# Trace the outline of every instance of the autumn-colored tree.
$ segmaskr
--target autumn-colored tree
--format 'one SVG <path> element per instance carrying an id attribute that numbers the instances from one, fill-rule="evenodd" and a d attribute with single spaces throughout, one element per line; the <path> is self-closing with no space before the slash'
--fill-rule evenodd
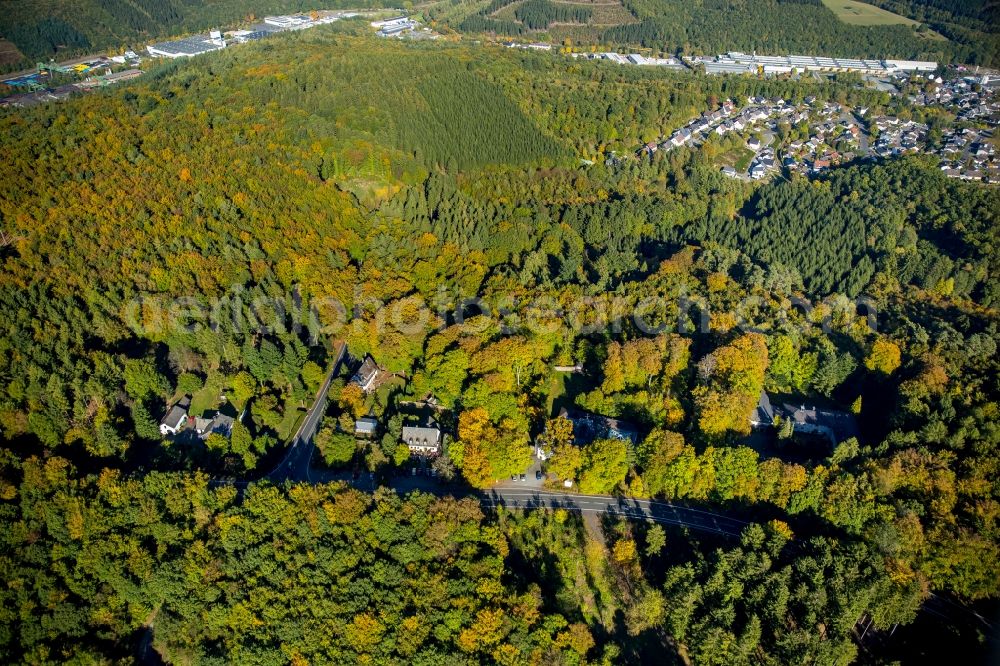
<path id="1" fill-rule="evenodd" d="M 474 441 L 465 443 L 462 470 L 463 477 L 475 488 L 485 488 L 492 484 L 496 478 L 493 473 L 492 467 L 482 444 Z"/>
<path id="2" fill-rule="evenodd" d="M 626 444 L 624 440 L 616 439 L 598 439 L 591 442 L 584 447 L 579 482 L 581 492 L 589 494 L 604 494 L 609 493 L 625 480 L 628 468 Z"/>
<path id="3" fill-rule="evenodd" d="M 547 465 L 548 471 L 554 474 L 560 479 L 567 479 L 571 480 L 576 479 L 583 462 L 583 456 L 581 448 L 571 443 L 563 443 L 556 446 L 552 451 L 552 457 L 548 460 Z"/>
<path id="4" fill-rule="evenodd" d="M 748 434 L 750 430 L 749 417 L 756 405 L 764 385 L 765 372 L 768 366 L 768 352 L 764 336 L 755 332 L 738 337 L 731 343 L 717 349 L 698 364 L 702 382 L 694 391 L 695 399 L 698 410 L 698 424 L 701 431 L 708 436 L 717 437 L 727 433 Z"/>
<path id="5" fill-rule="evenodd" d="M 901 352 L 898 346 L 893 342 L 884 338 L 879 338 L 874 342 L 868 355 L 865 359 L 865 366 L 870 370 L 886 375 L 890 375 L 901 365 Z"/>
<path id="6" fill-rule="evenodd" d="M 359 418 L 364 415 L 365 407 L 364 394 L 360 386 L 353 382 L 346 384 L 339 394 L 339 400 L 344 409 L 355 419 Z"/>

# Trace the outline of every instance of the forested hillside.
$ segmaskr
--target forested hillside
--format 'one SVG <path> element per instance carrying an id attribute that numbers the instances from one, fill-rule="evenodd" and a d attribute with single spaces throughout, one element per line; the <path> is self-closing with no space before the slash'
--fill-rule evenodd
<path id="1" fill-rule="evenodd" d="M 1000 58 L 1000 35 L 997 5 L 989 0 L 873 0 L 872 4 L 922 22 L 940 34 L 955 42 L 973 47 L 985 56 L 984 62 L 996 64 Z"/>
<path id="2" fill-rule="evenodd" d="M 900 25 L 876 26 L 856 26 L 843 23 L 818 0 L 765 0 L 758 2 L 731 2 L 726 0 L 696 4 L 673 0 L 627 0 L 626 5 L 642 22 L 610 29 L 605 35 L 606 41 L 636 43 L 669 51 L 680 49 L 713 55 L 729 51 L 757 52 L 763 54 L 804 53 L 863 58 L 916 58 L 929 60 L 986 63 L 995 62 L 996 54 L 985 44 L 940 42 L 918 35 L 911 27 Z"/>
<path id="3" fill-rule="evenodd" d="M 575 42 L 643 46 L 670 52 L 718 53 L 733 50 L 766 53 L 814 53 L 834 56 L 914 58 L 996 65 L 1000 56 L 995 17 L 984 3 L 975 2 L 958 5 L 882 0 L 875 5 L 918 19 L 948 39 L 930 39 L 906 25 L 860 26 L 844 24 L 818 0 L 765 0 L 747 3 L 724 0 L 695 4 L 673 0 L 624 0 L 624 6 L 587 5 L 545 0 L 495 0 L 491 2 L 437 3 L 421 6 L 421 12 L 432 21 L 469 33 L 492 33 L 508 36 L 542 34 L 551 29 Z M 133 46 L 153 38 L 231 26 L 250 18 L 273 14 L 337 8 L 390 7 L 393 3 L 382 0 L 314 0 L 256 0 L 252 2 L 188 0 L 69 0 L 0 0 L 0 36 L 13 42 L 26 58 L 13 68 L 58 55 Z M 574 31 L 571 26 L 590 26 Z"/>
<path id="4" fill-rule="evenodd" d="M 642 46 L 669 53 L 679 52 L 712 55 L 729 51 L 757 52 L 763 54 L 799 53 L 862 58 L 907 58 L 996 65 L 998 56 L 995 22 L 985 18 L 987 11 L 950 10 L 943 7 L 918 12 L 920 21 L 928 13 L 927 23 L 949 39 L 933 38 L 908 25 L 851 25 L 843 22 L 819 0 L 763 0 L 752 2 L 722 0 L 694 3 L 677 0 L 623 0 L 624 13 L 596 33 L 563 33 L 563 22 L 586 23 L 585 14 L 568 14 L 568 7 L 588 9 L 583 5 L 542 2 L 512 3 L 508 0 L 495 0 L 489 4 L 469 3 L 464 13 L 450 5 L 429 7 L 428 15 L 466 32 L 515 36 L 550 32 L 557 42 L 567 36 L 576 45 L 600 44 Z M 885 0 L 885 8 L 908 15 L 915 13 L 896 6 L 902 3 Z M 504 7 L 514 6 L 513 15 L 505 14 Z"/>
<path id="5" fill-rule="evenodd" d="M 224 28 L 253 16 L 261 18 L 265 15 L 344 7 L 379 7 L 387 5 L 377 0 L 250 0 L 80 0 L 1 0 L 0 5 L 0 36 L 14 42 L 26 58 L 25 65 L 39 59 L 47 59 L 64 52 L 78 53 L 87 49 L 104 50 L 139 44 L 152 38 L 202 30 Z"/>
<path id="6" fill-rule="evenodd" d="M 0 110 L 5 159 L 0 192 L 0 513 L 3 517 L 0 655 L 8 663 L 127 661 L 146 648 L 172 663 L 841 663 L 926 657 L 930 650 L 981 657 L 990 637 L 966 607 L 987 615 L 1000 594 L 1000 453 L 996 252 L 1000 192 L 982 184 L 947 180 L 932 161 L 913 157 L 838 168 L 821 177 L 755 183 L 724 177 L 712 159 L 716 144 L 634 157 L 635 150 L 730 96 L 809 97 L 917 114 L 898 98 L 837 83 L 702 77 L 443 43 L 400 43 L 314 30 L 159 67 L 132 83 L 37 108 Z M 746 522 L 742 531 L 711 533 L 560 509 L 485 511 L 477 501 L 373 488 L 416 473 L 400 434 L 406 409 L 430 394 L 447 443 L 436 469 L 453 484 L 432 486 L 460 497 L 526 472 L 538 446 L 553 452 L 545 468 L 557 490 L 678 502 Z M 239 491 L 224 479 L 258 479 L 276 466 L 330 366 L 334 342 L 345 342 L 356 361 L 370 353 L 390 376 L 383 389 L 366 396 L 347 370 L 334 380 L 313 465 L 362 484 L 261 482 Z M 781 419 L 750 428 L 763 390 L 789 404 L 829 410 L 853 426 L 836 442 Z M 226 408 L 236 418 L 230 436 L 164 437 L 158 419 L 186 395 L 193 415 Z M 582 436 L 561 408 L 618 419 L 635 437 Z M 961 608 L 902 641 L 932 602 Z M 371 414 L 380 420 L 377 436 L 355 439 L 356 419 Z"/>

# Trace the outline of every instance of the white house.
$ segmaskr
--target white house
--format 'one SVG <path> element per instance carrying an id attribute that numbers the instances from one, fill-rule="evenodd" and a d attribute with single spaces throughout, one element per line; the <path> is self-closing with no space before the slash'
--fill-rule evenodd
<path id="1" fill-rule="evenodd" d="M 437 455 L 440 451 L 442 436 L 441 430 L 432 419 L 428 419 L 425 426 L 403 426 L 402 431 L 402 440 L 412 453 L 420 455 Z"/>
<path id="2" fill-rule="evenodd" d="M 159 427 L 160 432 L 162 436 L 174 435 L 182 428 L 187 418 L 190 399 L 185 396 L 171 407 L 171 408 L 160 422 Z"/>

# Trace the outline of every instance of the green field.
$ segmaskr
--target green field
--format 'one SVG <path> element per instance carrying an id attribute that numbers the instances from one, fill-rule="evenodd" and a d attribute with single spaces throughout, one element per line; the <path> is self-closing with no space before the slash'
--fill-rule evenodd
<path id="1" fill-rule="evenodd" d="M 822 0 L 823 4 L 829 9 L 843 22 L 847 24 L 861 26 L 876 26 L 905 25 L 915 27 L 921 24 L 914 20 L 857 0 Z M 931 39 L 945 40 L 943 36 L 931 30 L 927 29 L 919 34 Z"/>
<path id="2" fill-rule="evenodd" d="M 842 22 L 854 25 L 870 26 L 881 25 L 907 25 L 916 26 L 919 22 L 857 0 L 822 0 L 823 4 L 837 15 Z"/>

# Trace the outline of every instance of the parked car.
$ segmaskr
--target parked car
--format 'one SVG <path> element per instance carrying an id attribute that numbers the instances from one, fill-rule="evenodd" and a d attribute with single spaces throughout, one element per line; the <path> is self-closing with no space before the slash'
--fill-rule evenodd
<path id="1" fill-rule="evenodd" d="M 513 481 L 517 481 L 517 474 L 512 474 L 511 479 Z"/>
<path id="2" fill-rule="evenodd" d="M 411 470 L 411 474 L 412 476 L 416 476 L 417 474 L 417 468 L 415 467 L 414 466 Z"/>
<path id="3" fill-rule="evenodd" d="M 519 476 L 519 481 L 525 481 L 526 479 L 526 475 L 523 473 L 522 472 Z"/>
<path id="4" fill-rule="evenodd" d="M 535 472 L 535 476 L 536 480 L 541 480 L 543 477 L 542 473 L 539 469 Z"/>

